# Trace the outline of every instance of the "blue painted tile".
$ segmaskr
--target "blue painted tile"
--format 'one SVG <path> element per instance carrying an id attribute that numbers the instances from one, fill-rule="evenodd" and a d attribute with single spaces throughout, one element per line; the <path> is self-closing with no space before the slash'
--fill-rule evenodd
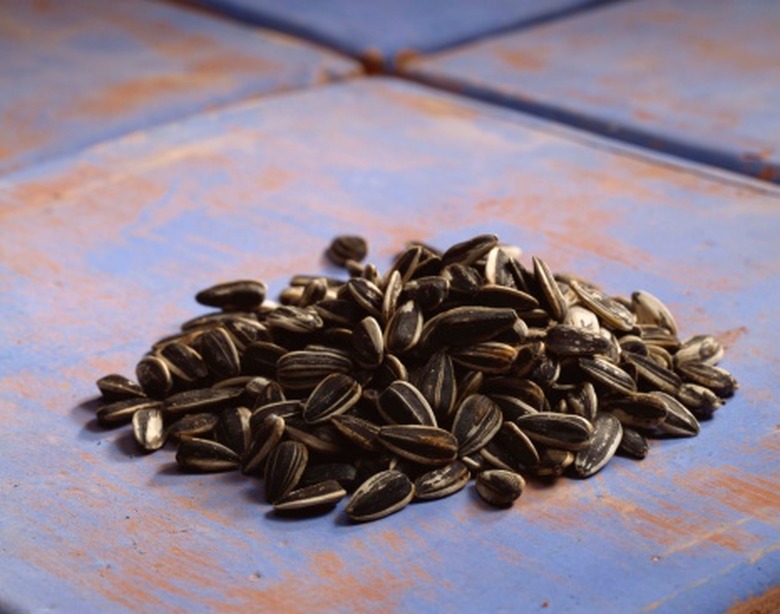
<path id="1" fill-rule="evenodd" d="M 121 611 L 236 609 L 295 612 L 398 611 L 465 612 L 518 610 L 632 612 L 720 611 L 770 590 L 780 574 L 780 514 L 777 413 L 780 360 L 776 307 L 780 291 L 780 190 L 774 186 L 655 156 L 503 110 L 387 79 L 370 79 L 272 97 L 139 133 L 0 177 L 0 340 L 0 422 L 3 427 L 0 511 L 0 604 L 20 610 Z M 384 268 L 404 240 L 419 239 L 442 246 L 489 230 L 551 265 L 596 280 L 611 294 L 649 289 L 673 308 L 683 336 L 711 331 L 728 347 L 723 365 L 738 376 L 742 388 L 693 439 L 656 442 L 642 463 L 619 458 L 590 481 L 561 480 L 551 487 L 533 483 L 510 511 L 486 510 L 470 488 L 446 500 L 411 506 L 399 514 L 370 525 L 346 526 L 337 513 L 297 522 L 275 518 L 262 501 L 257 483 L 236 475 L 179 475 L 170 450 L 140 456 L 127 429 L 105 431 L 90 425 L 96 378 L 110 371 L 129 373 L 150 342 L 202 311 L 191 298 L 197 290 L 218 280 L 258 276 L 268 281 L 274 296 L 293 273 L 328 271 L 320 255 L 336 232 L 358 232 L 370 239 L 369 260 Z"/>
<path id="2" fill-rule="evenodd" d="M 662 0 L 654 1 L 623 2 L 526 31 L 508 34 L 408 64 L 408 73 L 417 79 L 493 102 L 534 113 L 628 141 L 780 183 L 780 111 L 780 4 L 769 0 L 731 0 L 714 3 L 703 0 Z"/>
<path id="3" fill-rule="evenodd" d="M 473 40 L 490 34 L 563 16 L 580 9 L 600 4 L 605 0 L 485 0 L 470 2 L 466 0 L 438 0 L 423 2 L 412 0 L 399 0 L 394 2 L 341 0 L 323 0 L 316 2 L 293 0 L 282 3 L 271 0 L 194 0 L 199 3 L 248 22 L 270 27 L 330 46 L 374 65 L 389 68 L 416 54 L 425 53 Z"/>
<path id="4" fill-rule="evenodd" d="M 329 81 L 357 73 L 357 64 L 310 45 L 278 34 L 250 28 L 188 10 L 151 2 L 79 0 L 64 2 L 30 2 L 15 0 L 3 4 L 0 19 L 0 174 L 33 162 L 74 151 L 81 147 L 233 101 Z"/>

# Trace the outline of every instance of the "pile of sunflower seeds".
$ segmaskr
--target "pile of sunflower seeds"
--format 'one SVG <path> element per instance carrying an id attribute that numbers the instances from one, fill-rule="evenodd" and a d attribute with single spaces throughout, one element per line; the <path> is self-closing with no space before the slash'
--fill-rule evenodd
<path id="1" fill-rule="evenodd" d="M 648 452 L 647 437 L 685 437 L 698 435 L 700 418 L 708 418 L 737 387 L 734 377 L 716 365 L 723 355 L 721 343 L 706 334 L 680 341 L 674 317 L 661 301 L 645 291 L 634 292 L 629 299 L 609 296 L 588 281 L 553 272 L 537 257 L 525 268 L 516 248 L 501 245 L 495 235 L 480 235 L 441 252 L 421 243 L 410 244 L 383 276 L 372 264 L 360 264 L 367 252 L 366 240 L 355 236 L 336 237 L 325 255 L 350 273 L 348 281 L 314 275 L 295 275 L 276 303 L 266 300 L 266 286 L 262 281 L 242 280 L 218 284 L 197 293 L 196 301 L 219 310 L 184 322 L 180 332 L 157 341 L 136 366 L 136 382 L 115 373 L 97 380 L 105 403 L 97 410 L 98 423 L 110 427 L 130 422 L 141 448 L 153 452 L 170 440 L 177 444 L 176 461 L 184 471 L 208 472 L 239 470 L 249 476 L 264 477 L 265 495 L 276 511 L 325 511 L 351 492 L 345 513 L 353 522 L 374 520 L 396 512 L 414 500 L 438 499 L 460 491 L 475 476 L 477 493 L 489 504 L 508 507 L 522 494 L 526 477 L 593 476 L 617 453 L 641 460 Z"/>

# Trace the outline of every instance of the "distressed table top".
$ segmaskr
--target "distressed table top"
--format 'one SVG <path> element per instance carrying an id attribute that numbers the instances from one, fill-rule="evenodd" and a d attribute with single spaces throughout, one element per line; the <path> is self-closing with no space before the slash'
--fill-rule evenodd
<path id="1" fill-rule="evenodd" d="M 417 78 L 501 104 L 527 110 L 639 144 L 780 183 L 780 112 L 780 36 L 780 4 L 771 0 L 727 0 L 715 3 L 704 0 L 660 0 L 621 2 L 526 31 L 508 34 L 408 64 L 408 71 Z"/>
<path id="2" fill-rule="evenodd" d="M 283 3 L 272 0 L 193 0 L 251 23 L 267 26 L 325 44 L 375 65 L 382 64 L 388 67 L 405 58 L 462 43 L 490 34 L 565 15 L 582 8 L 600 4 L 605 0 L 482 0 L 476 3 L 465 0 L 437 0 L 422 2 L 411 0 L 382 1 L 322 0 L 315 2 L 304 0 L 289 0 Z"/>
<path id="3" fill-rule="evenodd" d="M 754 598 L 773 599 L 780 570 L 780 440 L 777 417 L 780 333 L 775 318 L 780 286 L 780 192 L 773 186 L 651 156 L 508 112 L 383 78 L 329 86 L 256 101 L 133 135 L 0 178 L 0 347 L 0 420 L 3 430 L 0 513 L 0 609 L 99 612 L 222 609 L 298 612 L 339 611 L 515 611 L 520 605 L 529 611 L 674 612 L 719 611 Z M 343 521 L 343 502 L 334 514 L 298 521 L 282 520 L 271 514 L 256 483 L 239 475 L 180 475 L 169 450 L 140 455 L 128 429 L 102 430 L 94 424 L 95 379 L 114 370 L 128 374 L 151 342 L 203 310 L 191 299 L 196 291 L 219 280 L 259 276 L 277 293 L 293 273 L 325 271 L 321 253 L 334 234 L 350 231 L 370 239 L 370 260 L 384 268 L 403 241 L 416 238 L 443 246 L 487 230 L 546 259 L 552 268 L 591 277 L 615 294 L 648 289 L 673 308 L 683 335 L 711 332 L 728 348 L 724 365 L 738 377 L 742 388 L 693 439 L 656 441 L 644 462 L 618 458 L 590 481 L 560 480 L 551 487 L 532 482 L 511 510 L 487 510 L 470 487 L 443 501 L 415 505 L 376 523 L 352 526 Z"/>
<path id="4" fill-rule="evenodd" d="M 11 0 L 3 2 L 0 12 L 0 174 L 32 162 L 76 151 L 81 147 L 236 100 L 316 84 L 357 73 L 357 64 L 304 42 L 156 2 L 134 1 L 70 0 L 63 2 Z"/>

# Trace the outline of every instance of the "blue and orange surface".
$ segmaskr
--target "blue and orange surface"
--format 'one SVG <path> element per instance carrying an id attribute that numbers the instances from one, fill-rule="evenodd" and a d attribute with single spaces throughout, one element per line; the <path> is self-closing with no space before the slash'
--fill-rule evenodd
<path id="1" fill-rule="evenodd" d="M 312 68 L 335 61 L 337 83 L 313 85 L 315 78 L 288 82 L 285 93 L 230 94 L 234 99 L 147 123 L 138 121 L 156 107 L 151 96 L 141 116 L 121 112 L 125 127 L 91 141 L 33 154 L 0 173 L 0 416 L 2 431 L 0 522 L 0 610 L 73 612 L 176 611 L 392 612 L 573 611 L 626 612 L 771 612 L 780 602 L 780 426 L 778 418 L 780 255 L 780 188 L 772 183 L 627 145 L 524 113 L 388 77 L 363 77 L 343 58 L 284 42 L 313 55 L 301 62 Z M 94 425 L 96 378 L 113 371 L 129 374 L 151 342 L 204 310 L 191 299 L 196 291 L 219 280 L 248 277 L 266 279 L 273 295 L 297 272 L 331 272 L 321 254 L 335 233 L 361 233 L 371 242 L 369 259 L 384 269 L 404 241 L 417 238 L 441 246 L 489 231 L 551 265 L 596 280 L 613 294 L 648 289 L 672 307 L 684 336 L 711 332 L 727 347 L 723 366 L 735 373 L 742 388 L 693 439 L 656 441 L 643 462 L 617 458 L 601 473 L 586 482 L 563 479 L 548 487 L 533 482 L 511 510 L 487 509 L 471 487 L 443 501 L 412 505 L 399 514 L 365 526 L 345 523 L 342 503 L 332 515 L 302 520 L 278 519 L 265 504 L 258 483 L 237 474 L 181 475 L 169 450 L 141 455 L 128 429 L 104 430 Z M 226 41 L 261 59 L 268 53 L 254 30 L 178 6 L 137 3 L 136 18 L 146 10 L 180 11 L 201 24 L 213 20 L 214 32 L 236 28 Z M 50 74 L 32 60 L 26 87 L 45 99 Z M 188 76 L 198 69 L 183 60 L 173 71 Z M 35 127 L 16 118 L 17 131 Z M 2 54 L 0 73 L 12 63 Z M 3 130 L 0 145 L 14 144 Z"/>

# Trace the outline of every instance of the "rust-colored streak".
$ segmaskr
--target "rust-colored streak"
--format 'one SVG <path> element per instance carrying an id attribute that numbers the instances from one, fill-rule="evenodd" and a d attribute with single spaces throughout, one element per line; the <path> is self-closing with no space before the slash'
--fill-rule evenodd
<path id="1" fill-rule="evenodd" d="M 388 101 L 411 110 L 423 113 L 426 117 L 443 118 L 460 118 L 468 120 L 475 120 L 478 114 L 477 110 L 462 104 L 454 99 L 442 98 L 388 88 L 382 91 Z"/>
<path id="2" fill-rule="evenodd" d="M 748 599 L 735 604 L 728 610 L 728 614 L 777 614 L 780 610 L 780 586 L 775 586 L 760 595 Z"/>
<path id="3" fill-rule="evenodd" d="M 508 65 L 515 69 L 526 72 L 530 72 L 541 71 L 547 67 L 549 52 L 542 47 L 537 47 L 532 50 L 520 50 L 509 48 L 500 48 L 497 53 L 499 58 Z"/>
<path id="4" fill-rule="evenodd" d="M 185 98 L 202 90 L 224 91 L 242 78 L 240 73 L 251 74 L 262 74 L 268 72 L 272 64 L 260 58 L 244 58 L 227 55 L 216 55 L 209 58 L 192 63 L 187 71 L 137 77 L 120 83 L 105 87 L 87 95 L 70 112 L 74 114 L 85 116 L 119 116 L 153 104 L 158 104 L 161 99 L 175 97 Z"/>

